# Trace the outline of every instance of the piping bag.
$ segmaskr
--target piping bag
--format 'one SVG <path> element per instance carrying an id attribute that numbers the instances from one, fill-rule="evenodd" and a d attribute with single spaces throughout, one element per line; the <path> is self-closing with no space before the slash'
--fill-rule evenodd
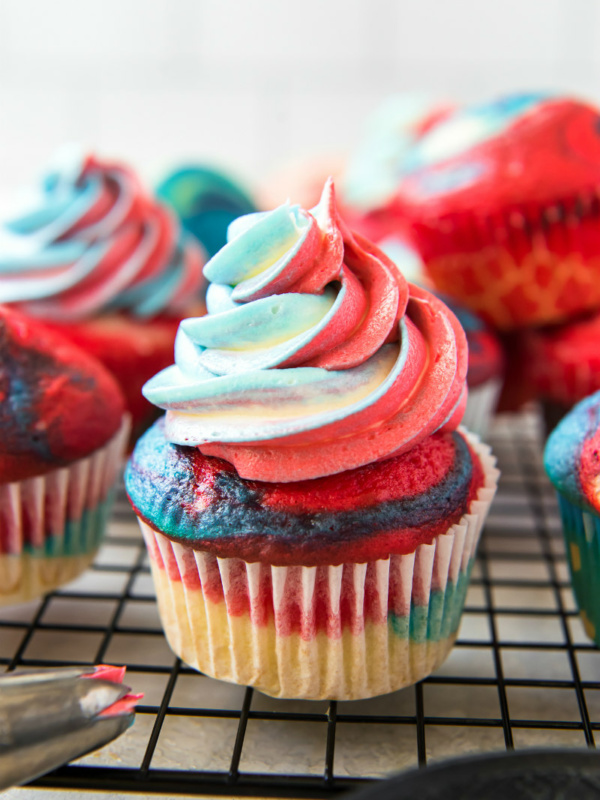
<path id="1" fill-rule="evenodd" d="M 130 693 L 130 688 L 122 684 L 126 668 L 101 665 L 94 667 L 79 667 L 8 673 L 0 676 L 0 791 L 12 786 L 24 783 L 106 744 L 128 729 L 133 724 L 135 705 L 144 695 Z"/>

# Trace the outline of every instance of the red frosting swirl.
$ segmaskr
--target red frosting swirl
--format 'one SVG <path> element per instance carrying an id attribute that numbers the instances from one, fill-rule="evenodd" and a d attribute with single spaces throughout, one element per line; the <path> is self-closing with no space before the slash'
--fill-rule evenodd
<path id="1" fill-rule="evenodd" d="M 164 314 L 177 317 L 203 303 L 204 281 L 202 271 L 204 255 L 199 243 L 183 230 L 171 211 L 145 191 L 134 172 L 124 165 L 102 161 L 94 157 L 69 154 L 57 168 L 49 172 L 24 209 L 0 228 L 0 302 L 18 304 L 21 309 L 35 317 L 60 322 L 86 320 L 99 314 L 122 311 L 144 320 Z"/>
<path id="2" fill-rule="evenodd" d="M 290 217 L 299 225 L 297 242 L 283 255 L 275 246 L 276 260 L 262 259 L 257 270 L 256 252 L 280 230 L 286 211 L 280 208 L 247 227 L 207 264 L 206 274 L 214 283 L 234 285 L 226 310 L 211 307 L 211 288 L 207 295 L 209 315 L 182 323 L 175 365 L 146 384 L 146 397 L 167 410 L 166 434 L 172 442 L 198 445 L 204 454 L 222 457 L 235 465 L 241 476 L 266 481 L 292 481 L 329 475 L 404 453 L 437 430 L 453 429 L 461 419 L 466 397 L 467 346 L 463 329 L 449 309 L 428 291 L 407 283 L 395 264 L 371 243 L 348 229 L 336 211 L 332 186 L 326 186 L 320 205 L 311 212 L 290 208 Z M 305 331 L 280 342 L 290 322 L 284 318 L 276 329 L 269 329 L 270 348 L 260 339 L 257 347 L 240 349 L 239 332 L 252 312 L 252 328 L 262 332 L 261 315 L 276 313 L 282 300 L 302 306 L 302 296 L 327 292 L 337 297 L 323 317 Z M 222 347 L 231 336 L 230 349 Z"/>

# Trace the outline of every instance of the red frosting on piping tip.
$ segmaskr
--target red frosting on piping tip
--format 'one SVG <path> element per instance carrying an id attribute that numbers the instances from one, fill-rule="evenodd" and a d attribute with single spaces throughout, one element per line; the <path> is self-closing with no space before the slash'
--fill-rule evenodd
<path id="1" fill-rule="evenodd" d="M 119 716 L 129 714 L 133 712 L 138 702 L 144 697 L 144 693 L 132 693 L 128 692 L 124 697 L 104 709 L 98 716 L 103 717 Z M 126 671 L 126 667 L 120 667 L 102 664 L 95 667 L 92 673 L 85 673 L 81 676 L 84 678 L 104 680 L 119 684 L 123 683 Z"/>

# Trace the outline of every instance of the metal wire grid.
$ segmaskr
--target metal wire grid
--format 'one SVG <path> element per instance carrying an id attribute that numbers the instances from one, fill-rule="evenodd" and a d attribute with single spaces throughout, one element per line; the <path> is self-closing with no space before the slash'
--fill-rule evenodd
<path id="1" fill-rule="evenodd" d="M 436 673 L 415 686 L 382 698 L 348 703 L 273 700 L 249 689 L 214 681 L 186 667 L 167 649 L 158 620 L 145 549 L 123 492 L 119 497 L 105 544 L 91 570 L 69 586 L 35 603 L 0 612 L 0 662 L 7 670 L 86 663 L 127 663 L 129 684 L 147 694 L 131 730 L 106 749 L 35 781 L 35 787 L 243 796 L 326 797 L 398 770 L 463 753 L 544 745 L 593 746 L 600 723 L 600 653 L 585 636 L 571 596 L 556 502 L 541 465 L 541 445 L 536 415 L 498 418 L 489 437 L 502 469 L 501 485 L 481 542 L 458 641 L 448 661 Z"/>

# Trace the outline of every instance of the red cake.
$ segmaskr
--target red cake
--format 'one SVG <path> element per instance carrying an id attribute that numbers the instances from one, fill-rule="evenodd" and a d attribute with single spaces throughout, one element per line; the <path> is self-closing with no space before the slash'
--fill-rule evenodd
<path id="1" fill-rule="evenodd" d="M 118 473 L 129 426 L 122 395 L 114 379 L 101 364 L 58 334 L 13 310 L 0 306 L 0 524 L 0 562 L 3 577 L 0 604 L 22 602 L 68 581 L 85 568 L 97 550 L 111 503 L 112 487 Z"/>
<path id="2" fill-rule="evenodd" d="M 547 424 L 550 428 L 576 403 L 600 389 L 600 315 L 596 312 L 579 318 L 563 325 L 550 326 L 524 332 L 521 337 L 523 358 L 528 365 L 532 386 L 545 411 Z"/>
<path id="3" fill-rule="evenodd" d="M 435 286 L 480 313 L 497 328 L 508 330 L 526 326 L 556 323 L 600 306 L 600 137 L 600 115 L 592 105 L 565 98 L 540 95 L 514 95 L 492 103 L 461 109 L 433 128 L 413 149 L 409 171 L 400 188 L 402 208 L 410 221 L 412 235 Z"/>

